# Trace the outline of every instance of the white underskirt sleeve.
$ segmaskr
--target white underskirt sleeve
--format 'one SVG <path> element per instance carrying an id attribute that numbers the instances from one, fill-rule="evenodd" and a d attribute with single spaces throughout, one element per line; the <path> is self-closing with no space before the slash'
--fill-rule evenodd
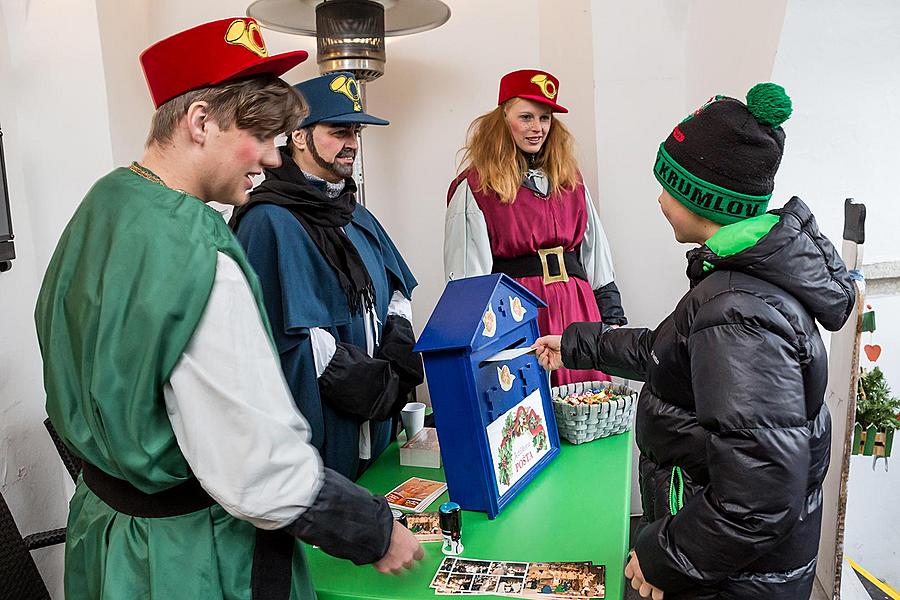
<path id="1" fill-rule="evenodd" d="M 205 490 L 230 514 L 263 529 L 274 529 L 286 526 L 299 517 L 314 501 L 322 484 L 322 463 L 315 449 L 310 443 L 309 426 L 296 407 L 281 370 L 279 359 L 270 343 L 248 283 L 235 261 L 219 252 L 215 281 L 203 315 L 192 338 L 164 388 L 165 404 L 177 442 L 193 472 Z"/>
<path id="2" fill-rule="evenodd" d="M 316 371 L 317 378 L 321 376 L 331 361 L 336 351 L 336 341 L 332 334 L 325 330 L 320 328 L 313 328 L 309 330 L 310 340 Z"/>
<path id="3" fill-rule="evenodd" d="M 404 318 L 412 324 L 412 314 L 411 301 L 402 294 L 399 290 L 395 290 L 389 304 L 387 314 L 399 316 Z"/>
<path id="4" fill-rule="evenodd" d="M 596 290 L 615 280 L 615 276 L 610 248 L 603 228 L 587 187 L 584 186 L 587 216 L 587 224 L 581 248 L 581 259 L 585 269 L 591 289 Z"/>
<path id="5" fill-rule="evenodd" d="M 364 324 L 366 340 L 366 352 L 370 357 L 374 356 L 375 349 L 380 343 L 378 333 L 380 330 L 380 322 L 373 306 L 366 314 L 364 320 Z M 360 424 L 359 428 L 358 447 L 358 457 L 362 460 L 370 460 L 372 447 L 371 436 L 370 421 L 367 420 Z"/>
<path id="6" fill-rule="evenodd" d="M 459 184 L 454 193 L 448 206 L 445 218 L 444 257 L 445 280 L 458 279 L 492 273 L 493 261 L 486 220 L 473 195 L 467 180 L 463 179 Z"/>

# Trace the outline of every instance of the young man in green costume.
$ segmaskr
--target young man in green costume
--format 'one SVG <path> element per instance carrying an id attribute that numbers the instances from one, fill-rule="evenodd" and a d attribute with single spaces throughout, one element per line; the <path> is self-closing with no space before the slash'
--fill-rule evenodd
<path id="1" fill-rule="evenodd" d="M 257 278 L 224 220 L 205 203 L 211 200 L 239 206 L 246 201 L 252 176 L 279 164 L 274 135 L 296 126 L 306 111 L 301 97 L 277 77 L 307 57 L 303 51 L 269 57 L 255 21 L 238 17 L 205 24 L 167 38 L 142 53 L 141 62 L 157 109 L 142 162 L 115 170 L 94 185 L 67 226 L 48 267 L 36 308 L 37 329 L 43 358 L 48 415 L 65 442 L 85 463 L 69 508 L 65 588 L 66 598 L 252 599 L 315 599 L 298 538 L 357 564 L 373 563 L 382 572 L 401 572 L 423 556 L 412 534 L 393 522 L 387 503 L 326 468 L 309 442 L 309 427 L 296 408 L 281 372 Z"/>
<path id="2" fill-rule="evenodd" d="M 697 244 L 687 255 L 690 289 L 657 328 L 611 328 L 595 323 L 574 323 L 561 335 L 538 338 L 539 361 L 547 367 L 590 368 L 644 382 L 637 408 L 635 435 L 641 455 L 639 468 L 643 518 L 625 573 L 641 596 L 658 600 L 797 600 L 809 598 L 814 581 L 822 515 L 822 484 L 830 459 L 830 416 L 824 401 L 828 360 L 817 324 L 833 332 L 842 327 L 856 305 L 855 286 L 834 247 L 819 230 L 810 209 L 796 196 L 781 208 L 766 212 L 785 145 L 784 121 L 791 115 L 792 103 L 781 86 L 762 82 L 749 90 L 746 102 L 717 95 L 675 127 L 659 148 L 653 172 L 663 189 L 658 200 L 678 242 Z"/>

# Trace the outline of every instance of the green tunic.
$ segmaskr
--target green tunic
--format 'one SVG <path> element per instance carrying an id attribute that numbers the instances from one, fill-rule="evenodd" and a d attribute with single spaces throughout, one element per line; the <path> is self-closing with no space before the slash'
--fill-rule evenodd
<path id="1" fill-rule="evenodd" d="M 66 444 L 84 460 L 150 494 L 168 489 L 193 476 L 178 445 L 166 413 L 163 388 L 198 325 L 213 286 L 218 251 L 234 259 L 245 273 L 268 331 L 268 321 L 262 304 L 259 284 L 240 247 L 220 215 L 197 198 L 147 180 L 123 167 L 98 181 L 84 199 L 63 234 L 47 269 L 35 314 L 43 362 L 48 415 Z M 70 507 L 66 553 L 65 591 L 67 599 L 250 599 L 250 577 L 256 530 L 251 523 L 235 519 L 217 505 L 187 515 L 163 518 L 139 518 L 116 512 L 97 497 L 79 478 Z M 298 541 L 293 555 L 293 599 L 315 598 Z"/>

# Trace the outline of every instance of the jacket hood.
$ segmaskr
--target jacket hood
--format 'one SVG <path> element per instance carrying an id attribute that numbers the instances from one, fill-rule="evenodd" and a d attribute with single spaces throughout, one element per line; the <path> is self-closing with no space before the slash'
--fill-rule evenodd
<path id="1" fill-rule="evenodd" d="M 797 197 L 793 197 L 783 208 L 770 211 L 766 215 L 776 215 L 780 218 L 765 234 L 748 247 L 728 256 L 721 256 L 705 245 L 688 252 L 688 275 L 693 286 L 710 273 L 719 270 L 740 271 L 778 286 L 797 298 L 822 326 L 831 331 L 837 331 L 846 322 L 854 307 L 856 298 L 855 287 L 845 265 L 833 245 L 820 231 L 815 219 L 808 206 Z"/>

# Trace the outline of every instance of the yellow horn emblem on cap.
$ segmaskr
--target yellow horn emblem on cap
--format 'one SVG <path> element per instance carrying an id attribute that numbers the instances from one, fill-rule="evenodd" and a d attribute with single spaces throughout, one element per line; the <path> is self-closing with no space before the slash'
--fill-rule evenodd
<path id="1" fill-rule="evenodd" d="M 548 78 L 547 74 L 537 74 L 530 81 L 538 86 L 545 97 L 552 100 L 557 94 L 557 88 L 554 82 Z"/>
<path id="2" fill-rule="evenodd" d="M 225 35 L 225 41 L 230 44 L 242 46 L 249 50 L 260 57 L 268 57 L 268 52 L 265 46 L 261 33 L 257 24 L 253 21 L 247 22 L 242 19 L 237 19 L 230 24 Z"/>
<path id="3" fill-rule="evenodd" d="M 358 83 L 354 78 L 341 75 L 333 79 L 330 85 L 330 89 L 334 92 L 343 94 L 354 103 L 354 111 L 359 113 L 362 109 L 360 99 Z"/>

